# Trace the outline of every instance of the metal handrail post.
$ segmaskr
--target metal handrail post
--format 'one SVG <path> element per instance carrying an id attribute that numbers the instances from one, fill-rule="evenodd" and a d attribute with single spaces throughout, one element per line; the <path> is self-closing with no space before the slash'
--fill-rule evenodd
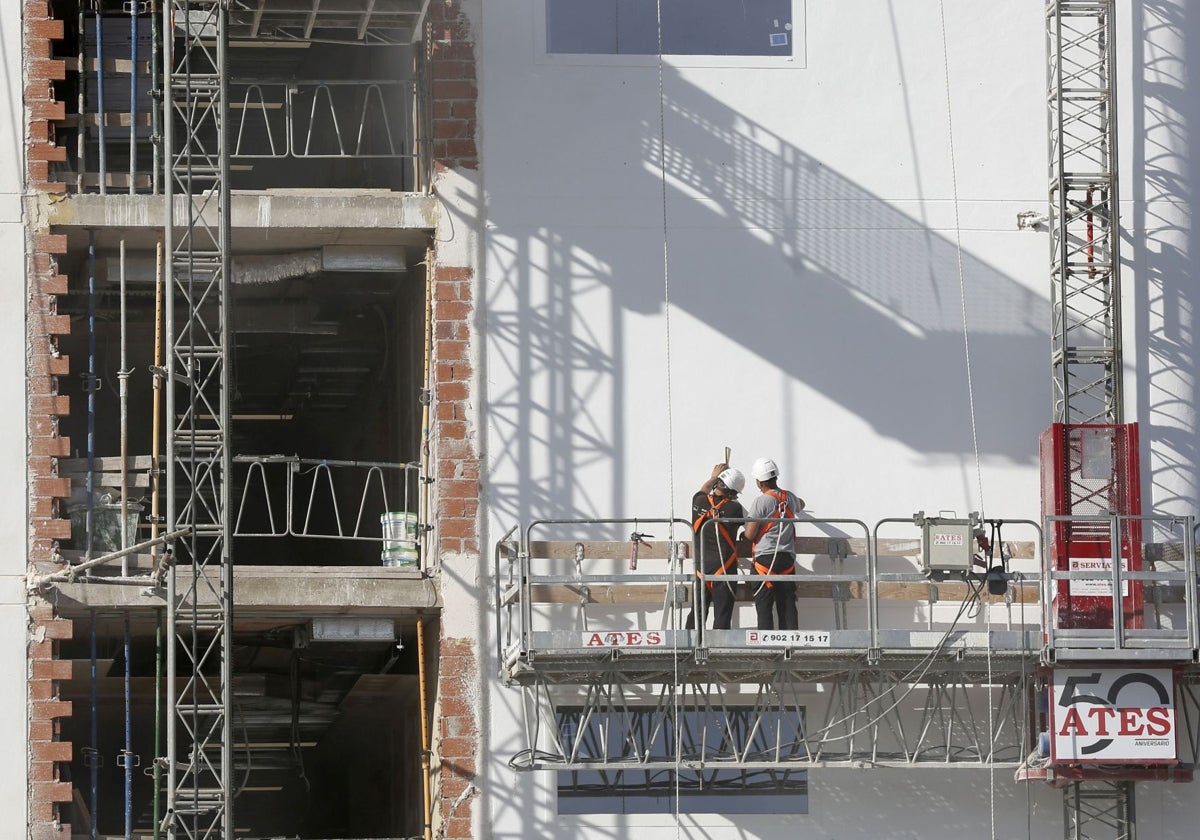
<path id="1" fill-rule="evenodd" d="M 1109 522 L 1110 530 L 1110 549 L 1112 553 L 1112 570 L 1113 636 L 1114 650 L 1121 650 L 1124 646 L 1124 600 L 1121 586 L 1123 579 L 1121 568 L 1122 553 L 1120 540 L 1122 519 L 1132 518 L 1116 515 L 1112 515 Z"/>
<path id="2" fill-rule="evenodd" d="M 1183 519 L 1184 531 L 1184 580 L 1185 620 L 1188 625 L 1188 632 L 1189 648 L 1195 652 L 1200 645 L 1198 637 L 1196 593 L 1196 583 L 1195 530 L 1194 517 L 1186 515 Z"/>

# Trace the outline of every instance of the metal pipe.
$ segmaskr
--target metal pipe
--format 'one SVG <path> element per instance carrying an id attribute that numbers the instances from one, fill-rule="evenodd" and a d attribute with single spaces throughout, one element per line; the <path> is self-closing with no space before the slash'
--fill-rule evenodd
<path id="1" fill-rule="evenodd" d="M 156 615 L 155 656 L 155 673 L 154 758 L 152 774 L 153 781 L 152 834 L 153 840 L 160 840 L 161 834 L 160 822 L 161 818 L 160 810 L 162 769 L 161 763 L 158 759 L 162 749 L 161 738 L 162 718 L 161 689 L 163 674 L 163 625 L 165 618 L 165 610 L 157 610 Z"/>
<path id="2" fill-rule="evenodd" d="M 149 575 L 128 577 L 112 576 L 101 576 L 83 575 L 77 578 L 77 582 L 91 584 L 139 586 L 149 589 L 157 588 L 162 586 L 155 577 Z M 155 594 L 150 592 L 142 594 Z"/>
<path id="3" fill-rule="evenodd" d="M 420 537 L 421 542 L 418 561 L 421 569 L 426 569 L 433 565 L 429 561 L 429 534 L 431 530 L 424 527 L 425 523 L 433 519 L 429 511 L 430 497 L 430 489 L 433 479 L 428 473 L 430 461 L 430 406 L 432 399 L 431 364 L 432 344 L 432 281 L 434 252 L 432 248 L 426 248 L 425 273 L 424 345 L 422 411 L 421 467 L 419 476 L 421 495 L 419 506 L 418 527 L 421 528 Z"/>
<path id="4" fill-rule="evenodd" d="M 84 4 L 80 2 L 77 19 L 78 39 L 77 60 L 79 79 L 77 95 L 76 180 L 76 193 L 83 193 L 86 167 L 86 73 L 85 30 L 86 12 Z"/>
<path id="5" fill-rule="evenodd" d="M 162 369 L 163 263 L 163 245 L 161 237 L 156 244 L 155 312 L 152 388 L 151 495 L 151 540 L 157 540 L 159 535 L 159 509 L 161 398 L 162 377 L 159 373 Z M 159 611 L 156 628 L 155 704 L 152 824 L 153 828 L 153 840 L 160 840 L 162 765 L 158 759 L 162 752 L 162 726 L 161 689 L 163 662 L 163 627 L 166 611 Z M 157 195 L 157 160 L 156 156 L 154 191 Z M 157 551 L 152 553 L 155 558 L 154 567 L 158 570 Z M 151 17 L 152 31 L 158 32 Z M 156 141 L 153 148 L 157 157 L 158 146 Z"/>
<path id="6" fill-rule="evenodd" d="M 163 101 L 161 93 L 161 70 L 159 64 L 159 48 L 160 32 L 157 22 L 158 11 L 157 0 L 150 0 L 151 54 L 150 79 L 151 109 L 151 142 L 153 157 L 151 172 L 151 188 L 154 195 L 159 194 L 160 186 L 161 146 L 161 112 Z"/>
<path id="7" fill-rule="evenodd" d="M 162 365 L 163 345 L 163 331 L 162 327 L 164 299 L 163 266 L 163 243 L 160 238 L 156 244 L 154 344 L 152 382 L 151 499 L 151 538 L 157 538 L 159 530 L 159 511 L 161 461 L 160 454 L 161 416 Z"/>
<path id="8" fill-rule="evenodd" d="M 94 609 L 90 611 L 90 748 L 90 815 L 89 834 L 90 840 L 97 840 L 98 805 L 98 783 L 99 773 L 97 682 L 97 652 L 96 613 Z"/>
<path id="9" fill-rule="evenodd" d="M 128 190 L 129 195 L 135 194 L 135 183 L 137 144 L 136 136 L 137 130 L 137 114 L 136 99 L 137 95 L 138 25 L 138 2 L 129 3 L 131 43 L 130 89 L 129 181 Z"/>
<path id="10" fill-rule="evenodd" d="M 104 74 L 101 4 L 97 3 L 95 9 L 95 28 L 97 72 L 97 99 L 99 123 L 99 191 L 101 195 L 105 195 L 107 191 L 106 184 L 107 176 L 106 121 L 103 78 Z"/>
<path id="11" fill-rule="evenodd" d="M 95 398 L 97 387 L 96 372 L 96 271 L 95 230 L 88 231 L 88 371 L 85 384 L 88 395 L 87 412 L 87 460 L 85 536 L 85 559 L 90 560 L 93 547 L 94 516 L 95 462 Z"/>
<path id="12" fill-rule="evenodd" d="M 166 820 L 170 820 L 175 805 L 176 761 L 178 751 L 176 743 L 177 727 L 175 709 L 177 686 L 173 677 L 177 672 L 177 649 L 175 627 L 170 625 L 170 639 L 166 645 L 165 720 Z M 174 187 L 172 175 L 163 171 L 164 217 L 162 252 L 168 257 L 163 260 L 163 286 L 174 289 L 173 259 L 175 254 L 173 193 Z M 164 78 L 160 88 L 162 95 L 161 105 L 164 110 L 169 108 L 170 93 L 169 82 L 174 73 L 173 2 L 163 3 L 161 25 Z M 166 505 L 165 522 L 168 529 L 174 526 L 176 514 L 174 495 L 174 458 L 167 458 L 165 467 L 166 481 Z M 174 377 L 176 352 L 166 353 L 165 404 L 168 408 L 174 406 Z M 173 120 L 164 112 L 161 125 L 163 136 L 161 145 L 164 152 L 173 148 Z M 166 306 L 163 314 L 166 343 L 171 343 L 174 335 L 174 306 Z M 173 610 L 177 591 L 176 577 L 173 566 L 165 576 L 167 585 L 167 602 Z M 173 452 L 174 442 L 173 423 L 167 423 L 165 434 L 165 451 Z M 170 154 L 163 153 L 161 163 L 165 171 L 170 164 Z M 165 621 L 169 624 L 175 613 L 168 611 Z"/>
<path id="13" fill-rule="evenodd" d="M 426 673 L 424 627 L 423 616 L 417 615 L 417 640 L 419 683 L 421 737 L 421 755 L 424 817 L 423 830 L 424 840 L 431 840 L 432 836 L 431 773 L 427 700 L 427 677 Z"/>
<path id="14" fill-rule="evenodd" d="M 235 343 L 231 340 L 230 323 L 231 220 L 228 205 L 230 194 L 230 162 L 227 146 L 229 66 L 228 9 L 225 3 L 218 10 L 219 32 L 216 55 L 219 83 L 219 100 L 216 126 L 218 130 L 217 150 L 220 172 L 218 201 L 226 208 L 218 220 L 218 246 L 221 257 L 219 339 L 222 350 L 219 403 L 221 434 L 221 453 L 218 511 L 221 527 L 221 584 L 225 595 L 221 668 L 223 711 L 221 721 L 221 784 L 226 790 L 223 795 L 224 811 L 221 829 L 225 838 L 234 838 L 236 796 L 230 793 L 234 772 L 232 744 L 233 624 L 236 600 L 234 589 L 232 549 L 228 513 L 231 508 L 231 477 L 232 469 L 229 433 Z"/>
<path id="15" fill-rule="evenodd" d="M 120 434 L 120 546 L 122 550 L 128 548 L 129 537 L 127 528 L 128 518 L 128 387 L 126 285 L 126 243 L 123 238 L 119 244 L 119 302 L 120 366 L 118 373 L 119 386 Z M 127 610 L 124 617 L 124 653 L 125 659 L 124 692 L 125 710 L 124 793 L 125 839 L 132 840 L 132 774 L 133 770 L 131 702 L 131 673 L 130 658 L 131 646 L 129 614 Z M 121 559 L 121 577 L 129 577 L 129 555 L 125 554 Z"/>
<path id="16" fill-rule="evenodd" d="M 31 586 L 35 588 L 46 583 L 69 581 L 78 576 L 79 573 L 100 565 L 119 559 L 127 554 L 133 554 L 157 544 L 172 541 L 191 532 L 191 527 L 185 527 L 152 539 L 143 541 L 130 546 L 125 549 L 118 550 L 84 562 L 61 571 L 36 579 Z"/>
<path id="17" fill-rule="evenodd" d="M 123 238 L 119 244 L 119 321 L 120 367 L 118 373 L 119 386 L 120 458 L 120 544 L 121 550 L 128 547 L 127 523 L 128 519 L 128 378 L 130 373 L 127 361 L 126 261 L 126 243 Z M 121 557 L 121 576 L 129 576 L 128 554 Z"/>
<path id="18" fill-rule="evenodd" d="M 129 612 L 126 610 L 124 617 L 124 655 L 125 659 L 124 692 L 125 713 L 124 717 L 125 733 L 124 764 L 124 794 L 125 840 L 133 840 L 132 795 L 132 777 L 133 769 L 131 695 L 131 637 Z"/>

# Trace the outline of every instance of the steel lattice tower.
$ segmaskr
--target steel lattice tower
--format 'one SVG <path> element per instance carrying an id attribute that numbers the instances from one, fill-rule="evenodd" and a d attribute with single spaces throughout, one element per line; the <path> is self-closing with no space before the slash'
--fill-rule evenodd
<path id="1" fill-rule="evenodd" d="M 1049 188 L 1051 263 L 1053 421 L 1071 424 L 1122 423 L 1118 202 L 1113 41 L 1114 13 L 1112 0 L 1049 0 L 1047 7 L 1049 146 Z"/>
<path id="2" fill-rule="evenodd" d="M 226 0 L 172 0 L 164 5 L 164 119 L 166 287 L 170 296 L 167 308 L 167 529 L 187 528 L 191 531 L 176 543 L 176 558 L 169 575 L 167 621 L 174 638 L 168 649 L 167 820 L 169 838 L 232 839 L 231 664 L 232 575 L 228 519 L 230 458 L 228 447 L 229 396 L 228 345 L 229 209 L 226 84 Z"/>
<path id="3" fill-rule="evenodd" d="M 1113 0 L 1048 0 L 1046 8 L 1048 68 L 1049 156 L 1049 223 L 1051 254 L 1053 421 L 1066 424 L 1121 424 L 1122 400 L 1116 104 L 1114 46 L 1115 12 Z M 1135 836 L 1135 784 L 1131 781 L 1072 782 L 1064 791 L 1064 835 L 1068 840 L 1131 839 Z"/>

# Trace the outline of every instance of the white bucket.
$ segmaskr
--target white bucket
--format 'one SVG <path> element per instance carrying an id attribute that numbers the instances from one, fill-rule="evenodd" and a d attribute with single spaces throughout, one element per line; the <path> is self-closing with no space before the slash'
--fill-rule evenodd
<path id="1" fill-rule="evenodd" d="M 385 549 L 383 553 L 382 564 L 386 567 L 417 568 L 419 557 L 418 549 L 415 546 L 410 548 L 403 548 Z"/>
<path id="2" fill-rule="evenodd" d="M 417 515 L 411 511 L 385 512 L 380 517 L 383 537 L 381 557 L 384 566 L 415 566 L 417 562 Z"/>

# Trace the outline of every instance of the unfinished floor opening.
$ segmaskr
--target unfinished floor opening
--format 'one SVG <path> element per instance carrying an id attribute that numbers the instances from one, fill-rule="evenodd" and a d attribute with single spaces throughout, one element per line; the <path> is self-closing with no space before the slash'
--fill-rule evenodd
<path id="1" fill-rule="evenodd" d="M 415 618 L 411 615 L 358 617 L 358 628 L 371 627 L 376 637 L 362 642 L 330 638 L 330 620 L 269 617 L 239 619 L 234 638 L 233 727 L 234 771 L 232 782 L 238 836 L 307 838 L 404 838 L 422 835 L 424 822 L 420 675 Z M 74 714 L 63 722 L 62 737 L 76 746 L 68 777 L 73 787 L 70 820 L 74 837 L 88 837 L 94 818 L 97 837 L 124 837 L 127 819 L 136 837 L 152 837 L 154 821 L 165 818 L 165 802 L 155 802 L 154 756 L 164 752 L 163 651 L 155 630 L 161 611 L 120 612 L 97 610 L 72 615 L 83 632 L 61 647 L 61 656 L 73 663 L 73 677 L 62 686 L 62 698 L 73 702 Z M 191 748 L 186 733 L 179 734 L 181 753 Z"/>

